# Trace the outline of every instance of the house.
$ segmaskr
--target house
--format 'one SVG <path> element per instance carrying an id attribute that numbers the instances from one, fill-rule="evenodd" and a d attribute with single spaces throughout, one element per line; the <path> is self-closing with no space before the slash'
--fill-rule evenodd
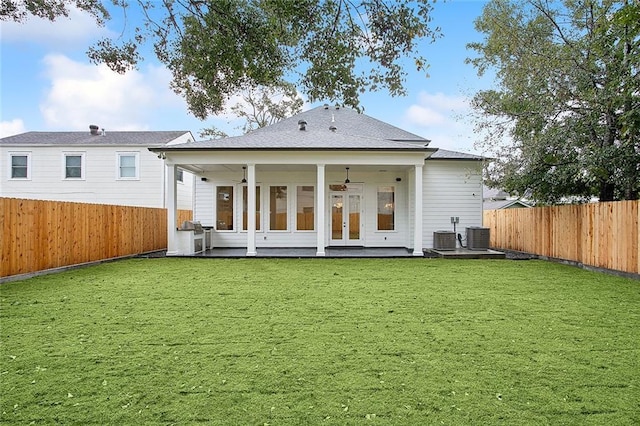
<path id="1" fill-rule="evenodd" d="M 519 198 L 513 197 L 502 189 L 490 188 L 486 186 L 483 186 L 483 206 L 484 210 L 510 209 L 511 208 L 532 208 L 530 204 Z"/>
<path id="2" fill-rule="evenodd" d="M 0 197 L 7 197 L 162 208 L 166 207 L 165 193 L 166 181 L 166 169 L 162 160 L 147 148 L 155 146 L 170 146 L 194 140 L 190 131 L 105 131 L 90 125 L 90 130 L 83 132 L 28 132 L 0 139 Z M 193 176 L 179 169 L 177 176 L 177 204 L 180 209 L 192 209 Z"/>
<path id="3" fill-rule="evenodd" d="M 433 231 L 452 228 L 452 217 L 459 218 L 458 226 L 482 226 L 482 157 L 432 148 L 429 140 L 352 110 L 324 105 L 242 136 L 150 148 L 150 152 L 165 158 L 170 184 L 167 188 L 168 224 L 176 223 L 176 171 L 181 168 L 196 174 L 194 196 L 194 220 L 213 230 L 207 247 L 246 248 L 246 256 L 255 256 L 260 248 L 315 247 L 317 256 L 325 256 L 325 247 L 405 247 L 417 256 L 423 256 L 423 249 L 433 247 Z M 194 253 L 194 238 L 170 225 L 168 239 L 168 255 L 185 255 Z"/>

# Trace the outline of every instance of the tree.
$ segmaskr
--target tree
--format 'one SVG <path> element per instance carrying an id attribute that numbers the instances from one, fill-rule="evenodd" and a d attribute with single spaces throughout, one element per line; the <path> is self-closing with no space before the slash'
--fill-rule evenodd
<path id="1" fill-rule="evenodd" d="M 566 0 L 562 3 L 543 0 L 516 1 L 496 0 L 487 4 L 475 28 L 486 36 L 482 42 L 468 45 L 480 55 L 467 61 L 476 67 L 480 76 L 489 70 L 496 70 L 497 89 L 480 91 L 473 98 L 472 105 L 477 113 L 478 129 L 486 131 L 487 138 L 480 144 L 497 159 L 488 168 L 488 183 L 502 186 L 508 191 L 522 194 L 529 189 L 537 201 L 556 202 L 567 197 L 586 200 L 596 195 L 602 201 L 625 199 L 637 199 L 640 191 L 640 22 L 640 3 L 636 0 Z M 512 142 L 503 144 L 505 138 Z"/>
<path id="2" fill-rule="evenodd" d="M 252 90 L 245 91 L 242 95 L 242 100 L 234 105 L 230 108 L 231 112 L 237 117 L 244 118 L 245 122 L 239 129 L 244 133 L 273 124 L 283 119 L 294 115 L 300 112 L 303 105 L 303 101 L 299 96 L 294 86 L 289 83 L 281 87 L 263 87 Z M 229 137 L 226 133 L 214 127 L 202 129 L 200 133 L 200 137 L 209 137 L 215 139 Z"/>
<path id="3" fill-rule="evenodd" d="M 312 102 L 325 99 L 358 108 L 360 93 L 371 90 L 387 89 L 392 96 L 405 94 L 403 80 L 406 75 L 406 58 L 412 58 L 415 68 L 426 73 L 426 61 L 416 50 L 421 39 L 434 40 L 439 34 L 439 28 L 430 28 L 432 0 L 402 0 L 391 2 L 379 0 L 352 1 L 347 0 L 188 0 L 155 2 L 146 0 L 136 0 L 130 7 L 125 0 L 110 0 L 130 14 L 135 11 L 144 17 L 144 24 L 134 30 L 129 39 L 118 40 L 104 39 L 88 50 L 91 61 L 105 63 L 118 72 L 123 72 L 135 66 L 141 59 L 141 46 L 152 43 L 156 57 L 173 72 L 172 89 L 185 97 L 190 111 L 200 119 L 222 111 L 227 100 L 233 95 L 248 88 L 278 86 L 286 81 L 295 84 Z M 0 19 L 19 19 L 29 14 L 53 18 L 65 14 L 67 5 L 74 5 L 93 14 L 99 23 L 110 16 L 100 0 L 55 0 L 29 1 L 3 0 Z"/>

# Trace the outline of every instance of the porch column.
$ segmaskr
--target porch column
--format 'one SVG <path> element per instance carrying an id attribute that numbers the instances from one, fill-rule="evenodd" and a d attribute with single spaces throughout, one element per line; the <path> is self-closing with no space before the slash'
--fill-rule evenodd
<path id="1" fill-rule="evenodd" d="M 325 197 L 325 164 L 317 164 L 317 186 L 316 191 L 317 195 L 316 206 L 316 219 L 317 241 L 317 256 L 325 256 Z"/>
<path id="2" fill-rule="evenodd" d="M 423 238 L 423 165 L 416 165 L 414 172 L 414 241 L 413 256 L 424 256 L 422 244 Z"/>
<path id="3" fill-rule="evenodd" d="M 255 216 L 256 208 L 256 183 L 255 164 L 247 164 L 247 182 L 248 188 L 247 195 L 247 252 L 246 256 L 256 256 L 257 253 L 256 248 L 256 214 Z"/>
<path id="4" fill-rule="evenodd" d="M 177 238 L 177 192 L 176 165 L 166 163 L 167 197 L 167 202 L 166 206 L 167 212 L 167 255 L 180 255 Z"/>

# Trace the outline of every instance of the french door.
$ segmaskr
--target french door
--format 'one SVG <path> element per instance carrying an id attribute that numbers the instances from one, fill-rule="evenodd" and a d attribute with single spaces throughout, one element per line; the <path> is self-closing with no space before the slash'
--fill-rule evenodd
<path id="1" fill-rule="evenodd" d="M 358 246 L 363 245 L 363 240 L 362 235 L 363 231 L 362 192 L 344 192 L 330 192 L 330 206 L 331 210 L 330 221 L 330 245 L 335 246 Z"/>

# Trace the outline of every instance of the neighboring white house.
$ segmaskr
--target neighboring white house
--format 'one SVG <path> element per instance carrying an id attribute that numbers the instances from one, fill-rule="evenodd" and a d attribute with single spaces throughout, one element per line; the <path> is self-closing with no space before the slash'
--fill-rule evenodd
<path id="1" fill-rule="evenodd" d="M 325 255 L 325 248 L 338 246 L 389 247 L 407 247 L 417 256 L 423 256 L 423 248 L 433 248 L 433 232 L 440 230 L 452 230 L 452 217 L 457 217 L 459 228 L 482 225 L 482 157 L 428 147 L 429 140 L 349 109 L 321 106 L 242 136 L 161 147 L 151 147 L 150 151 L 165 158 L 170 183 L 174 181 L 177 169 L 191 170 L 195 175 L 194 220 L 214 229 L 211 241 L 213 247 L 245 247 L 249 256 L 254 256 L 260 247 L 316 247 L 318 257 Z M 176 184 L 168 186 L 168 255 L 192 254 L 193 250 L 184 234 L 175 229 Z"/>
<path id="2" fill-rule="evenodd" d="M 149 147 L 179 144 L 194 140 L 190 131 L 113 131 L 105 132 L 92 125 L 87 132 L 29 132 L 0 139 L 0 197 L 7 197 L 162 208 L 166 207 L 166 168 L 161 158 L 148 150 Z M 178 174 L 177 197 L 179 209 L 192 209 L 194 175 L 180 170 Z"/>

